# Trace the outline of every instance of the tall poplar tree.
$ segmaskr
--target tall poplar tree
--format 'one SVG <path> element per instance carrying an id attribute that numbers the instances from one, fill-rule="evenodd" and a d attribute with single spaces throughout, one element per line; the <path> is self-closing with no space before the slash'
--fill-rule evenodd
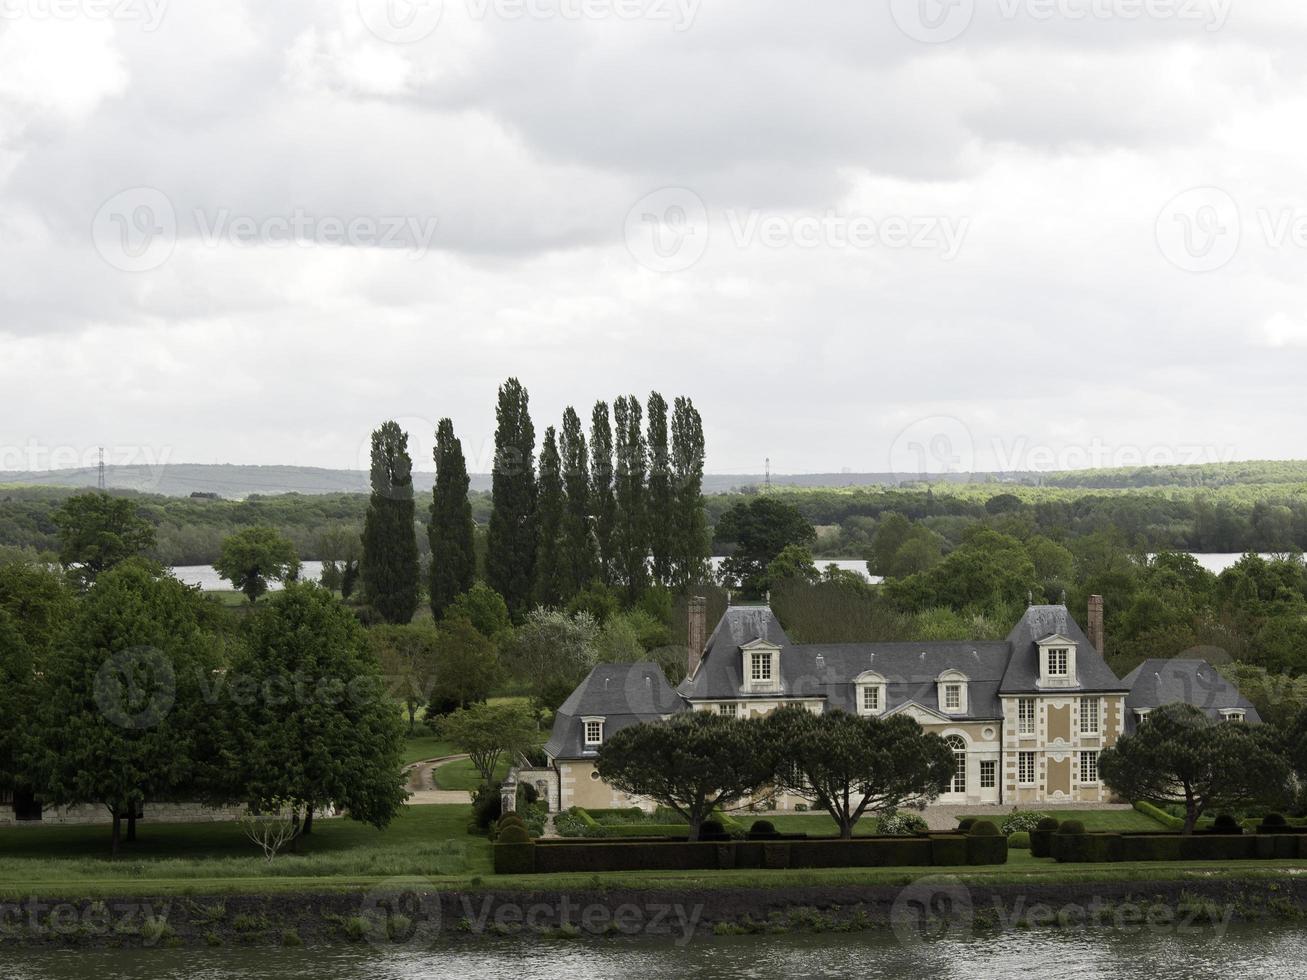
<path id="1" fill-rule="evenodd" d="M 536 552 L 538 536 L 536 518 L 535 435 L 529 412 L 529 395 L 516 378 L 510 378 L 499 388 L 492 488 L 492 509 L 487 540 L 487 575 L 491 586 L 502 595 L 512 616 L 519 620 L 529 608 L 535 583 Z"/>
<path id="2" fill-rule="evenodd" d="M 415 527 L 415 504 L 412 479 L 412 462 L 407 449 L 408 438 L 395 421 L 386 421 L 372 435 L 371 458 L 371 495 L 363 532 L 363 552 L 361 572 L 366 603 L 388 622 L 405 624 L 411 620 L 419 601 L 419 561 Z"/>
<path id="3" fill-rule="evenodd" d="M 436 472 L 428 533 L 431 552 L 430 585 L 430 601 L 433 614 L 438 620 L 454 598 L 470 589 L 475 579 L 476 561 L 474 546 L 474 525 L 468 493 L 470 482 L 460 440 L 455 435 L 451 419 L 445 418 L 439 421 L 436 433 L 436 444 L 433 452 Z"/>
<path id="4" fill-rule="evenodd" d="M 616 520 L 616 506 L 613 487 L 614 470 L 613 457 L 613 435 L 608 404 L 600 400 L 594 407 L 592 414 L 590 449 L 591 457 L 591 510 L 601 578 L 606 585 L 614 581 L 616 559 L 613 548 L 613 537 Z"/>
<path id="5" fill-rule="evenodd" d="M 595 552 L 591 528 L 591 496 L 590 475 L 586 441 L 580 418 L 572 407 L 568 406 L 564 413 L 559 442 L 566 507 L 563 523 L 563 539 L 566 582 L 565 594 L 570 596 L 585 589 L 595 575 Z"/>
<path id="6" fill-rule="evenodd" d="M 668 407 L 664 398 L 656 391 L 650 394 L 648 401 L 647 437 L 649 466 L 648 473 L 647 522 L 649 551 L 651 555 L 653 580 L 660 585 L 670 585 L 672 578 L 672 557 L 676 531 L 675 526 L 674 500 L 668 441 Z"/>
<path id="7" fill-rule="evenodd" d="M 700 415 L 689 398 L 679 397 L 675 401 L 672 417 L 671 460 L 674 517 L 670 522 L 674 531 L 672 566 L 672 585 L 679 589 L 685 589 L 709 580 L 708 539 L 702 489 L 705 457 L 705 443 Z"/>
<path id="8" fill-rule="evenodd" d="M 648 583 L 648 542 L 646 500 L 647 449 L 642 427 L 642 410 L 640 401 L 634 396 L 617 398 L 614 404 L 615 451 L 614 486 L 616 518 L 613 536 L 617 580 L 626 590 L 629 602 L 638 599 Z"/>
<path id="9" fill-rule="evenodd" d="M 566 506 L 560 459 L 554 427 L 546 428 L 540 459 L 537 510 L 538 539 L 536 566 L 535 601 L 539 606 L 558 607 L 567 594 L 565 545 L 563 539 L 563 528 Z"/>

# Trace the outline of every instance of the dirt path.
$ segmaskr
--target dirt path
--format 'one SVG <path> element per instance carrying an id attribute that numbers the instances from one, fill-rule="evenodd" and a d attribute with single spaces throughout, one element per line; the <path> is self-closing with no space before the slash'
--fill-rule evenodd
<path id="1" fill-rule="evenodd" d="M 406 767 L 407 783 L 410 794 L 408 801 L 409 805 L 424 804 L 469 804 L 471 800 L 471 792 L 456 790 L 443 790 L 436 787 L 433 776 L 433 770 L 445 764 L 469 758 L 465 753 L 419 761 Z"/>

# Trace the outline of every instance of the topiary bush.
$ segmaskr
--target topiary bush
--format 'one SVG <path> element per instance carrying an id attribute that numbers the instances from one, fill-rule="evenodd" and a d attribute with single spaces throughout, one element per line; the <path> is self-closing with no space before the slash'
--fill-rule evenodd
<path id="1" fill-rule="evenodd" d="M 1282 814 L 1276 813 L 1269 813 L 1262 819 L 1262 825 L 1269 827 L 1280 827 L 1287 826 L 1287 820 Z"/>
<path id="2" fill-rule="evenodd" d="M 972 836 L 981 836 L 988 837 L 1003 836 L 993 822 L 985 820 L 981 820 L 972 824 L 968 832 Z"/>
<path id="3" fill-rule="evenodd" d="M 976 817 L 968 817 L 960 819 L 957 830 L 962 833 L 966 833 L 976 821 Z"/>
<path id="4" fill-rule="evenodd" d="M 1032 857 L 1047 858 L 1052 856 L 1051 845 L 1051 837 L 1058 829 L 1060 825 L 1058 820 L 1050 816 L 1044 816 L 1034 830 L 1029 831 L 1030 849 Z"/>
<path id="5" fill-rule="evenodd" d="M 501 783 L 496 782 L 489 784 L 482 784 L 473 791 L 472 798 L 472 816 L 473 824 L 481 831 L 486 831 L 499 819 L 502 814 Z"/>
<path id="6" fill-rule="evenodd" d="M 725 829 L 722 823 L 717 820 L 710 819 L 703 821 L 700 827 L 700 837 L 704 838 L 725 836 Z"/>
<path id="7" fill-rule="evenodd" d="M 749 836 L 770 836 L 776 834 L 776 829 L 772 821 L 764 819 L 753 821 L 749 829 Z"/>
<path id="8" fill-rule="evenodd" d="M 1031 832 L 1016 832 L 1008 835 L 1008 845 L 1010 849 L 1031 850 Z"/>
<path id="9" fill-rule="evenodd" d="M 1038 823 L 1035 829 L 1043 831 L 1055 831 L 1059 828 L 1060 823 L 1057 819 L 1050 816 L 1044 816 Z"/>
<path id="10" fill-rule="evenodd" d="M 1243 833 L 1243 829 L 1239 822 L 1230 814 L 1221 814 L 1216 817 L 1211 830 L 1218 833 L 1238 835 Z"/>
<path id="11" fill-rule="evenodd" d="M 497 842 L 501 844 L 518 844 L 529 843 L 531 838 L 525 826 L 510 823 L 501 828 Z"/>
<path id="12" fill-rule="evenodd" d="M 877 822 L 877 833 L 884 836 L 910 836 L 927 832 L 929 828 L 927 822 L 918 814 L 889 811 L 880 816 Z"/>
<path id="13" fill-rule="evenodd" d="M 1062 835 L 1077 835 L 1087 833 L 1086 828 L 1083 822 L 1078 820 L 1068 820 L 1060 825 L 1057 832 Z"/>
<path id="14" fill-rule="evenodd" d="M 1043 821 L 1049 819 L 1046 814 L 1034 811 L 1021 811 L 1015 809 L 1003 821 L 1001 825 L 1002 834 L 1009 836 L 1014 833 L 1021 832 L 1029 832 L 1038 828 Z"/>

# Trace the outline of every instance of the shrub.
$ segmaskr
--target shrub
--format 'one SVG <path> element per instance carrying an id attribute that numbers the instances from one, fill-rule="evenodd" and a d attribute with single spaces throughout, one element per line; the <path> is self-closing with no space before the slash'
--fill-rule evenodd
<path id="1" fill-rule="evenodd" d="M 770 835 L 774 835 L 776 831 L 774 824 L 769 820 L 764 819 L 754 821 L 749 829 L 750 836 Z"/>
<path id="2" fill-rule="evenodd" d="M 534 843 L 496 843 L 493 848 L 494 868 L 496 874 L 528 874 L 536 871 L 535 862 L 538 849 Z"/>
<path id="3" fill-rule="evenodd" d="M 1051 845 L 1052 835 L 1059 829 L 1059 821 L 1051 816 L 1045 816 L 1040 820 L 1036 829 L 1029 831 L 1030 849 L 1032 857 L 1047 858 L 1052 856 Z"/>
<path id="4" fill-rule="evenodd" d="M 489 784 L 479 785 L 472 793 L 472 815 L 475 826 L 482 830 L 487 830 L 502 814 L 501 783 L 496 782 Z"/>
<path id="5" fill-rule="evenodd" d="M 1001 824 L 1002 833 L 1009 836 L 1014 833 L 1021 832 L 1027 832 L 1037 829 L 1044 820 L 1051 819 L 1042 813 L 1031 811 L 1022 812 L 1014 808 L 1011 814 L 1006 817 Z"/>
<path id="6" fill-rule="evenodd" d="M 981 820 L 972 824 L 968 832 L 972 836 L 993 837 L 1000 836 L 999 829 L 990 821 Z"/>
<path id="7" fill-rule="evenodd" d="M 968 817 L 960 819 L 957 830 L 962 833 L 966 833 L 976 821 L 976 817 Z"/>
<path id="8" fill-rule="evenodd" d="M 1287 820 L 1282 814 L 1276 813 L 1269 813 L 1262 819 L 1262 825 L 1269 827 L 1283 827 L 1287 826 Z"/>
<path id="9" fill-rule="evenodd" d="M 1081 835 L 1086 833 L 1086 829 L 1084 823 L 1078 820 L 1070 820 L 1061 824 L 1057 832 L 1062 835 Z"/>
<path id="10" fill-rule="evenodd" d="M 1021 831 L 1008 835 L 1008 844 L 1010 849 L 1030 850 L 1031 846 L 1031 832 L 1025 832 Z"/>
<path id="11" fill-rule="evenodd" d="M 991 821 L 978 821 L 972 828 L 967 838 L 967 849 L 968 863 L 972 865 L 992 865 L 1006 863 L 1008 852 L 1008 840 Z"/>
<path id="12" fill-rule="evenodd" d="M 932 864 L 939 866 L 960 866 L 970 864 L 967 847 L 968 837 L 961 834 L 938 834 L 930 836 L 932 859 Z"/>
<path id="13" fill-rule="evenodd" d="M 879 817 L 877 825 L 879 834 L 886 836 L 910 836 L 929 831 L 928 823 L 920 816 L 913 813 L 905 813 L 897 811 L 887 811 Z"/>
<path id="14" fill-rule="evenodd" d="M 569 811 L 555 815 L 554 826 L 556 832 L 563 837 L 584 837 L 588 829 L 586 823 L 577 815 Z"/>
<path id="15" fill-rule="evenodd" d="M 1243 828 L 1235 818 L 1229 814 L 1220 814 L 1216 818 L 1213 824 L 1213 831 L 1224 834 L 1242 834 Z"/>
<path id="16" fill-rule="evenodd" d="M 725 836 L 725 829 L 723 825 L 720 821 L 713 819 L 703 821 L 700 827 L 700 836 L 704 838 Z"/>
<path id="17" fill-rule="evenodd" d="M 1044 816 L 1038 823 L 1035 829 L 1043 831 L 1056 831 L 1060 825 L 1058 820 L 1050 816 Z"/>
<path id="18" fill-rule="evenodd" d="M 525 826 L 511 823 L 501 828 L 498 838 L 498 844 L 515 844 L 528 843 L 531 839 L 529 834 Z"/>
<path id="19" fill-rule="evenodd" d="M 1147 801 L 1138 801 L 1133 804 L 1135 810 L 1151 818 L 1171 830 L 1183 830 L 1184 820 L 1167 812 Z"/>

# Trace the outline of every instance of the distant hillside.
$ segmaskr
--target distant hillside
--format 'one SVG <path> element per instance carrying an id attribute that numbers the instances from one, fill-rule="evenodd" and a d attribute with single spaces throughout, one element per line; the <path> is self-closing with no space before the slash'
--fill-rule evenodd
<path id="1" fill-rule="evenodd" d="M 1041 473 L 1024 472 L 933 475 L 874 473 L 771 474 L 774 487 L 827 488 L 891 486 L 923 486 L 928 483 L 973 484 L 1006 484 L 1084 489 L 1125 489 L 1149 487 L 1207 487 L 1307 483 L 1307 461 L 1271 461 Z M 288 466 L 255 466 L 220 464 L 172 464 L 161 466 L 107 466 L 106 483 L 109 488 L 178 497 L 214 493 L 226 499 L 243 499 L 253 495 L 365 493 L 370 489 L 366 471 Z M 94 468 L 40 472 L 0 472 L 0 486 L 48 486 L 81 488 L 97 486 L 98 473 Z M 764 485 L 763 474 L 707 474 L 703 482 L 706 494 L 726 493 Z M 474 491 L 489 491 L 492 482 L 489 474 L 471 474 L 471 486 Z M 431 472 L 417 472 L 414 479 L 419 492 L 429 492 L 435 476 Z"/>

